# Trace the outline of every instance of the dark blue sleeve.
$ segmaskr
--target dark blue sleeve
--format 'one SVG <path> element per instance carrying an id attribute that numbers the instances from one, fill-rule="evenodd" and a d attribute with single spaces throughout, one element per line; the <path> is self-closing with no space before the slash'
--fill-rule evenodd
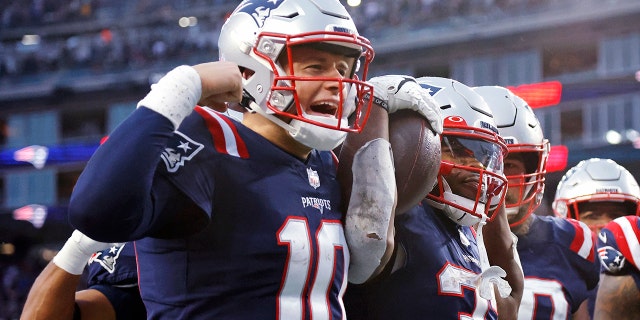
<path id="1" fill-rule="evenodd" d="M 125 319 L 137 320 L 146 319 L 146 311 L 137 286 L 127 288 L 123 288 L 107 285 L 97 285 L 90 288 L 92 289 L 100 291 L 110 302 L 116 314 L 116 319 L 120 320 Z"/>
<path id="2" fill-rule="evenodd" d="M 69 219 L 73 226 L 95 240 L 107 242 L 122 242 L 138 239 L 149 233 L 155 226 L 167 220 L 154 210 L 152 187 L 154 179 L 154 173 L 163 150 L 174 130 L 172 123 L 165 117 L 147 108 L 138 108 L 122 123 L 117 127 L 104 144 L 99 147 L 80 176 L 72 194 L 69 206 Z"/>

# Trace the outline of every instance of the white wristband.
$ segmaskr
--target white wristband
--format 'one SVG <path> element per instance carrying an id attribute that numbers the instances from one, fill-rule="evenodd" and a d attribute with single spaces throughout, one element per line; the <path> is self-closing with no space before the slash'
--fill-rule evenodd
<path id="1" fill-rule="evenodd" d="M 100 242 L 93 240 L 77 230 L 75 230 L 62 248 L 53 259 L 52 262 L 62 269 L 71 274 L 78 275 L 82 274 L 85 266 L 93 253 L 109 248 L 112 244 Z"/>
<path id="2" fill-rule="evenodd" d="M 196 70 L 189 66 L 183 65 L 172 70 L 163 77 L 155 84 L 151 85 L 151 91 L 138 103 L 137 107 L 143 106 L 161 114 L 171 121 L 177 129 L 182 121 L 190 114 L 200 98 L 202 91 L 202 86 L 200 77 Z"/>

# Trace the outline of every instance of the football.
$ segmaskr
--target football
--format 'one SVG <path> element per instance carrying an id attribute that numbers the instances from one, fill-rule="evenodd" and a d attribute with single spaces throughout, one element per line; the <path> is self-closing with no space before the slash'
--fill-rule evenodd
<path id="1" fill-rule="evenodd" d="M 389 136 L 394 159 L 395 173 L 398 196 L 398 200 L 395 213 L 401 213 L 405 212 L 422 201 L 435 185 L 440 166 L 441 159 L 440 136 L 433 132 L 429 123 L 425 118 L 415 111 L 409 110 L 400 110 L 389 115 Z"/>

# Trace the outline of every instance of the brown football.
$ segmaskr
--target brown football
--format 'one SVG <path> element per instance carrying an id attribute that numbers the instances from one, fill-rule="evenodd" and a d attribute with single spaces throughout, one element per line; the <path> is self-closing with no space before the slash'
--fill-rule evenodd
<path id="1" fill-rule="evenodd" d="M 394 156 L 395 174 L 398 193 L 398 201 L 395 213 L 401 213 L 405 212 L 422 201 L 431 190 L 435 184 L 441 161 L 440 137 L 432 131 L 429 122 L 417 112 L 410 110 L 401 110 L 389 115 L 389 128 L 390 142 Z"/>

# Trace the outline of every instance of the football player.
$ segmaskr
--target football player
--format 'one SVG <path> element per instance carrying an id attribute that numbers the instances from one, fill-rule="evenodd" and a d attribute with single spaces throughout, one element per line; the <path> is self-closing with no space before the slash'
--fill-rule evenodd
<path id="1" fill-rule="evenodd" d="M 146 319 L 146 312 L 139 293 L 137 282 L 137 267 L 132 243 L 121 244 L 105 243 L 94 241 L 76 230 L 55 257 L 38 276 L 29 293 L 21 315 L 21 319 L 105 319 L 113 320 L 118 319 L 128 319 L 135 320 Z M 76 291 L 80 285 L 83 272 L 87 272 L 86 289 Z"/>
<path id="2" fill-rule="evenodd" d="M 596 233 L 605 225 L 618 217 L 626 215 L 640 215 L 640 208 L 637 204 L 640 197 L 640 189 L 636 180 L 628 170 L 610 159 L 593 158 L 580 161 L 577 165 L 567 171 L 560 181 L 558 185 L 552 206 L 556 215 L 577 219 L 585 223 Z"/>
<path id="3" fill-rule="evenodd" d="M 70 201 L 69 215 L 73 226 L 98 241 L 135 241 L 139 268 L 139 287 L 150 319 L 339 319 L 345 317 L 342 298 L 350 271 L 366 276 L 370 263 L 350 265 L 350 252 L 359 249 L 347 247 L 343 225 L 344 215 L 334 155 L 330 151 L 343 142 L 347 134 L 361 132 L 371 111 L 373 86 L 364 82 L 374 53 L 368 41 L 358 35 L 354 22 L 338 0 L 246 0 L 241 2 L 222 27 L 218 43 L 221 61 L 178 67 L 163 77 L 139 103 L 137 108 L 96 152 L 78 180 Z M 428 118 L 431 113 L 418 95 L 404 104 L 374 102 L 380 121 L 388 121 L 386 111 L 402 108 L 418 109 Z M 392 175 L 393 169 L 388 160 L 380 165 L 375 156 L 385 149 L 383 140 L 364 149 L 355 163 L 366 163 Z M 246 109 L 241 123 L 216 111 L 224 111 L 227 103 L 241 102 Z M 391 189 L 379 188 L 386 210 L 378 214 L 389 216 L 396 196 Z M 374 254 L 381 256 L 386 248 L 380 246 Z M 436 129 L 441 118 L 431 117 Z"/>
<path id="4" fill-rule="evenodd" d="M 506 88 L 497 86 L 482 86 L 473 89 L 480 94 L 491 108 L 501 136 L 506 141 L 509 152 L 504 161 L 504 171 L 508 180 L 508 187 L 505 203 L 509 224 L 513 233 L 518 237 L 517 248 L 524 274 L 524 290 L 518 313 L 518 320 L 539 319 L 570 319 L 577 316 L 588 317 L 586 306 L 579 307 L 587 302 L 587 292 L 595 288 L 598 281 L 598 266 L 595 260 L 595 246 L 591 232 L 585 224 L 576 220 L 557 217 L 539 216 L 534 213 L 541 203 L 545 186 L 546 165 L 550 148 L 548 140 L 544 138 L 540 123 L 527 103 Z"/>
<path id="5" fill-rule="evenodd" d="M 416 79 L 423 90 L 431 95 L 442 112 L 444 129 L 441 138 L 441 164 L 439 172 L 433 177 L 434 188 L 420 204 L 405 212 L 395 212 L 395 234 L 394 251 L 383 269 L 375 271 L 377 275 L 362 285 L 350 284 L 345 295 L 345 304 L 349 319 L 451 319 L 463 317 L 478 319 L 497 319 L 496 307 L 490 303 L 494 298 L 494 282 L 497 286 L 500 299 L 512 298 L 511 317 L 508 309 L 501 318 L 515 318 L 519 301 L 518 277 L 521 281 L 522 275 L 516 262 L 515 274 L 508 275 L 508 280 L 514 280 L 514 290 L 510 290 L 509 284 L 503 278 L 506 274 L 502 268 L 491 266 L 483 246 L 482 225 L 494 215 L 503 200 L 506 183 L 503 173 L 503 157 L 507 151 L 503 139 L 499 137 L 489 108 L 479 95 L 466 85 L 452 79 L 429 77 Z M 514 259 L 510 231 L 505 223 L 508 245 L 502 255 Z"/>
<path id="6" fill-rule="evenodd" d="M 638 204 L 640 200 L 640 188 L 636 180 L 628 170 L 610 159 L 594 158 L 580 161 L 577 165 L 568 170 L 559 182 L 552 206 L 556 215 L 575 218 L 587 224 L 595 234 L 599 234 L 600 230 L 607 224 L 613 220 L 625 215 L 638 215 L 640 211 Z M 595 314 L 596 295 L 600 295 L 600 289 L 590 291 L 589 304 L 589 314 Z M 602 292 L 610 292 L 611 288 L 610 283 Z M 602 273 L 607 271 L 601 268 L 601 279 Z"/>
<path id="7" fill-rule="evenodd" d="M 616 219 L 606 225 L 600 232 L 598 236 L 598 254 L 601 264 L 601 276 L 595 304 L 594 319 L 612 320 L 636 319 L 640 317 L 640 234 L 640 217 L 631 215 L 627 215 Z"/>

